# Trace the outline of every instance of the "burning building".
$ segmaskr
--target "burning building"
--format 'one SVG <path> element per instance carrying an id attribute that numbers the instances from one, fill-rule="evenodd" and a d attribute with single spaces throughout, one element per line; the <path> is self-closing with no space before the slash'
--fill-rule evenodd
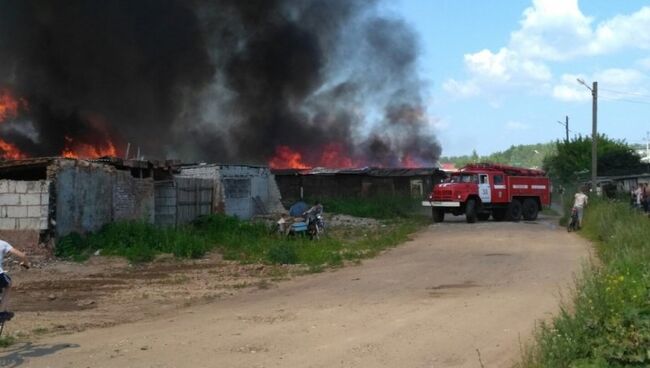
<path id="1" fill-rule="evenodd" d="M 148 157 L 177 158 L 187 162 L 207 161 L 234 164 L 243 162 L 280 168 L 333 167 L 433 167 L 441 151 L 433 132 L 433 118 L 427 108 L 417 66 L 419 54 L 418 39 L 409 26 L 393 14 L 383 11 L 382 0 L 304 0 L 252 1 L 117 0 L 106 2 L 75 0 L 60 4 L 45 0 L 0 1 L 0 156 L 9 159 L 58 156 L 88 158 L 124 155 L 129 141 Z"/>
<path id="2" fill-rule="evenodd" d="M 94 160 L 55 157 L 0 161 L 0 233 L 3 238 L 29 250 L 31 254 L 50 251 L 35 245 L 47 243 L 49 239 L 73 233 L 84 233 L 98 230 L 106 224 L 116 221 L 141 221 L 166 226 L 176 226 L 191 222 L 199 216 L 215 213 L 222 213 L 247 219 L 255 215 L 282 210 L 278 190 L 273 176 L 268 168 L 239 165 L 183 165 L 175 161 L 124 160 L 115 158 L 103 158 Z"/>

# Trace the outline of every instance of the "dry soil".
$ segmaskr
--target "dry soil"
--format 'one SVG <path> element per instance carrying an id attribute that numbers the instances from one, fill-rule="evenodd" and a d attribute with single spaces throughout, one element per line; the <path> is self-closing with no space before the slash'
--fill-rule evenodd
<path id="1" fill-rule="evenodd" d="M 160 264 L 150 266 L 150 279 L 141 279 L 142 274 L 118 264 L 111 273 L 104 266 L 74 278 L 69 277 L 82 271 L 61 270 L 56 272 L 74 272 L 45 288 L 35 275 L 21 284 L 15 303 L 33 311 L 18 314 L 14 324 L 23 323 L 28 342 L 20 343 L 0 353 L 0 365 L 27 367 L 480 367 L 508 367 L 518 358 L 521 344 L 529 341 L 537 320 L 550 318 L 557 310 L 563 294 L 566 299 L 574 276 L 589 256 L 590 245 L 575 234 L 570 234 L 554 225 L 555 220 L 540 220 L 536 222 L 467 224 L 458 218 L 445 223 L 433 225 L 414 235 L 412 240 L 360 265 L 278 281 L 279 270 L 251 267 L 233 272 L 234 265 L 215 260 L 205 260 L 180 271 Z M 174 299 L 167 305 L 166 293 L 174 295 L 178 290 L 185 299 Z M 222 287 L 247 282 L 253 287 Z M 117 303 L 110 305 L 111 295 L 118 295 Z M 205 297 L 206 290 L 216 290 L 212 297 Z M 33 301 L 35 293 L 42 293 L 40 301 Z M 249 281 L 232 281 L 243 275 Z M 66 298 L 66 293 L 74 290 L 73 298 Z M 32 317 L 39 322 L 25 324 Z M 92 282 L 93 278 L 112 282 Z M 87 295 L 78 289 L 82 283 Z"/>

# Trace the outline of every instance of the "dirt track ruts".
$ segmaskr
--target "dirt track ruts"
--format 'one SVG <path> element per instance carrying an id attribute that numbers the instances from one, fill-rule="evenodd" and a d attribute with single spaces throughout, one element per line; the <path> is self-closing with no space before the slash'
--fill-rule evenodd
<path id="1" fill-rule="evenodd" d="M 548 318 L 557 311 L 561 293 L 565 291 L 589 254 L 589 244 L 578 236 L 559 229 L 550 220 L 533 223 L 502 223 L 488 222 L 469 225 L 458 219 L 432 226 L 415 235 L 413 240 L 360 265 L 318 274 L 299 277 L 267 290 L 254 290 L 232 298 L 182 310 L 178 313 L 146 321 L 46 338 L 28 346 L 20 345 L 3 354 L 0 363 L 25 367 L 479 367 L 477 348 L 485 367 L 507 367 L 518 357 L 520 341 L 529 341 L 536 320 Z"/>

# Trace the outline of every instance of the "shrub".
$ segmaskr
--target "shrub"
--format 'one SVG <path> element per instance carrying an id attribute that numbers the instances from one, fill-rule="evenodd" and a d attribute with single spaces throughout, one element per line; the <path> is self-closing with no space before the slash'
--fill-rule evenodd
<path id="1" fill-rule="evenodd" d="M 270 262 L 276 264 L 294 264 L 298 263 L 298 255 L 296 251 L 295 247 L 287 243 L 281 243 L 271 246 L 268 251 L 267 257 Z"/>

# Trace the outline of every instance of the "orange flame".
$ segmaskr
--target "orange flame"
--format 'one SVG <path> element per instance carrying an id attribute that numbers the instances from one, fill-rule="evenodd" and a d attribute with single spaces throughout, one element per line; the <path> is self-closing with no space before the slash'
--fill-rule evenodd
<path id="1" fill-rule="evenodd" d="M 301 153 L 293 150 L 290 147 L 283 145 L 276 147 L 276 153 L 274 157 L 269 161 L 269 166 L 274 169 L 285 169 L 289 168 L 300 169 L 309 169 L 310 167 L 302 161 L 302 157 Z"/>
<path id="2" fill-rule="evenodd" d="M 8 89 L 0 89 L 0 123 L 4 122 L 5 120 L 17 117 L 20 107 L 27 108 L 27 103 L 24 99 L 19 100 L 14 97 Z M 7 159 L 21 159 L 27 156 L 19 150 L 17 146 L 2 139 L 0 139 L 0 157 Z"/>
<path id="3" fill-rule="evenodd" d="M 2 122 L 9 118 L 14 118 L 18 115 L 18 111 L 21 104 L 26 105 L 26 103 L 24 100 L 20 100 L 20 101 L 13 97 L 9 90 L 5 89 L 0 89 L 0 122 Z"/>
<path id="4" fill-rule="evenodd" d="M 404 155 L 401 161 L 402 165 L 406 168 L 416 168 L 422 166 L 418 164 L 418 163 L 411 155 L 408 154 Z"/>
<path id="5" fill-rule="evenodd" d="M 323 146 L 323 151 L 320 158 L 319 166 L 327 167 L 332 168 L 349 168 L 359 166 L 359 163 L 350 158 L 348 154 L 340 143 L 331 143 Z"/>
<path id="6" fill-rule="evenodd" d="M 67 158 L 97 158 L 107 156 L 113 157 L 117 156 L 117 151 L 114 145 L 110 140 L 99 146 L 93 146 L 93 145 L 81 142 L 74 142 L 72 138 L 65 136 L 66 144 L 64 149 L 60 155 Z"/>

